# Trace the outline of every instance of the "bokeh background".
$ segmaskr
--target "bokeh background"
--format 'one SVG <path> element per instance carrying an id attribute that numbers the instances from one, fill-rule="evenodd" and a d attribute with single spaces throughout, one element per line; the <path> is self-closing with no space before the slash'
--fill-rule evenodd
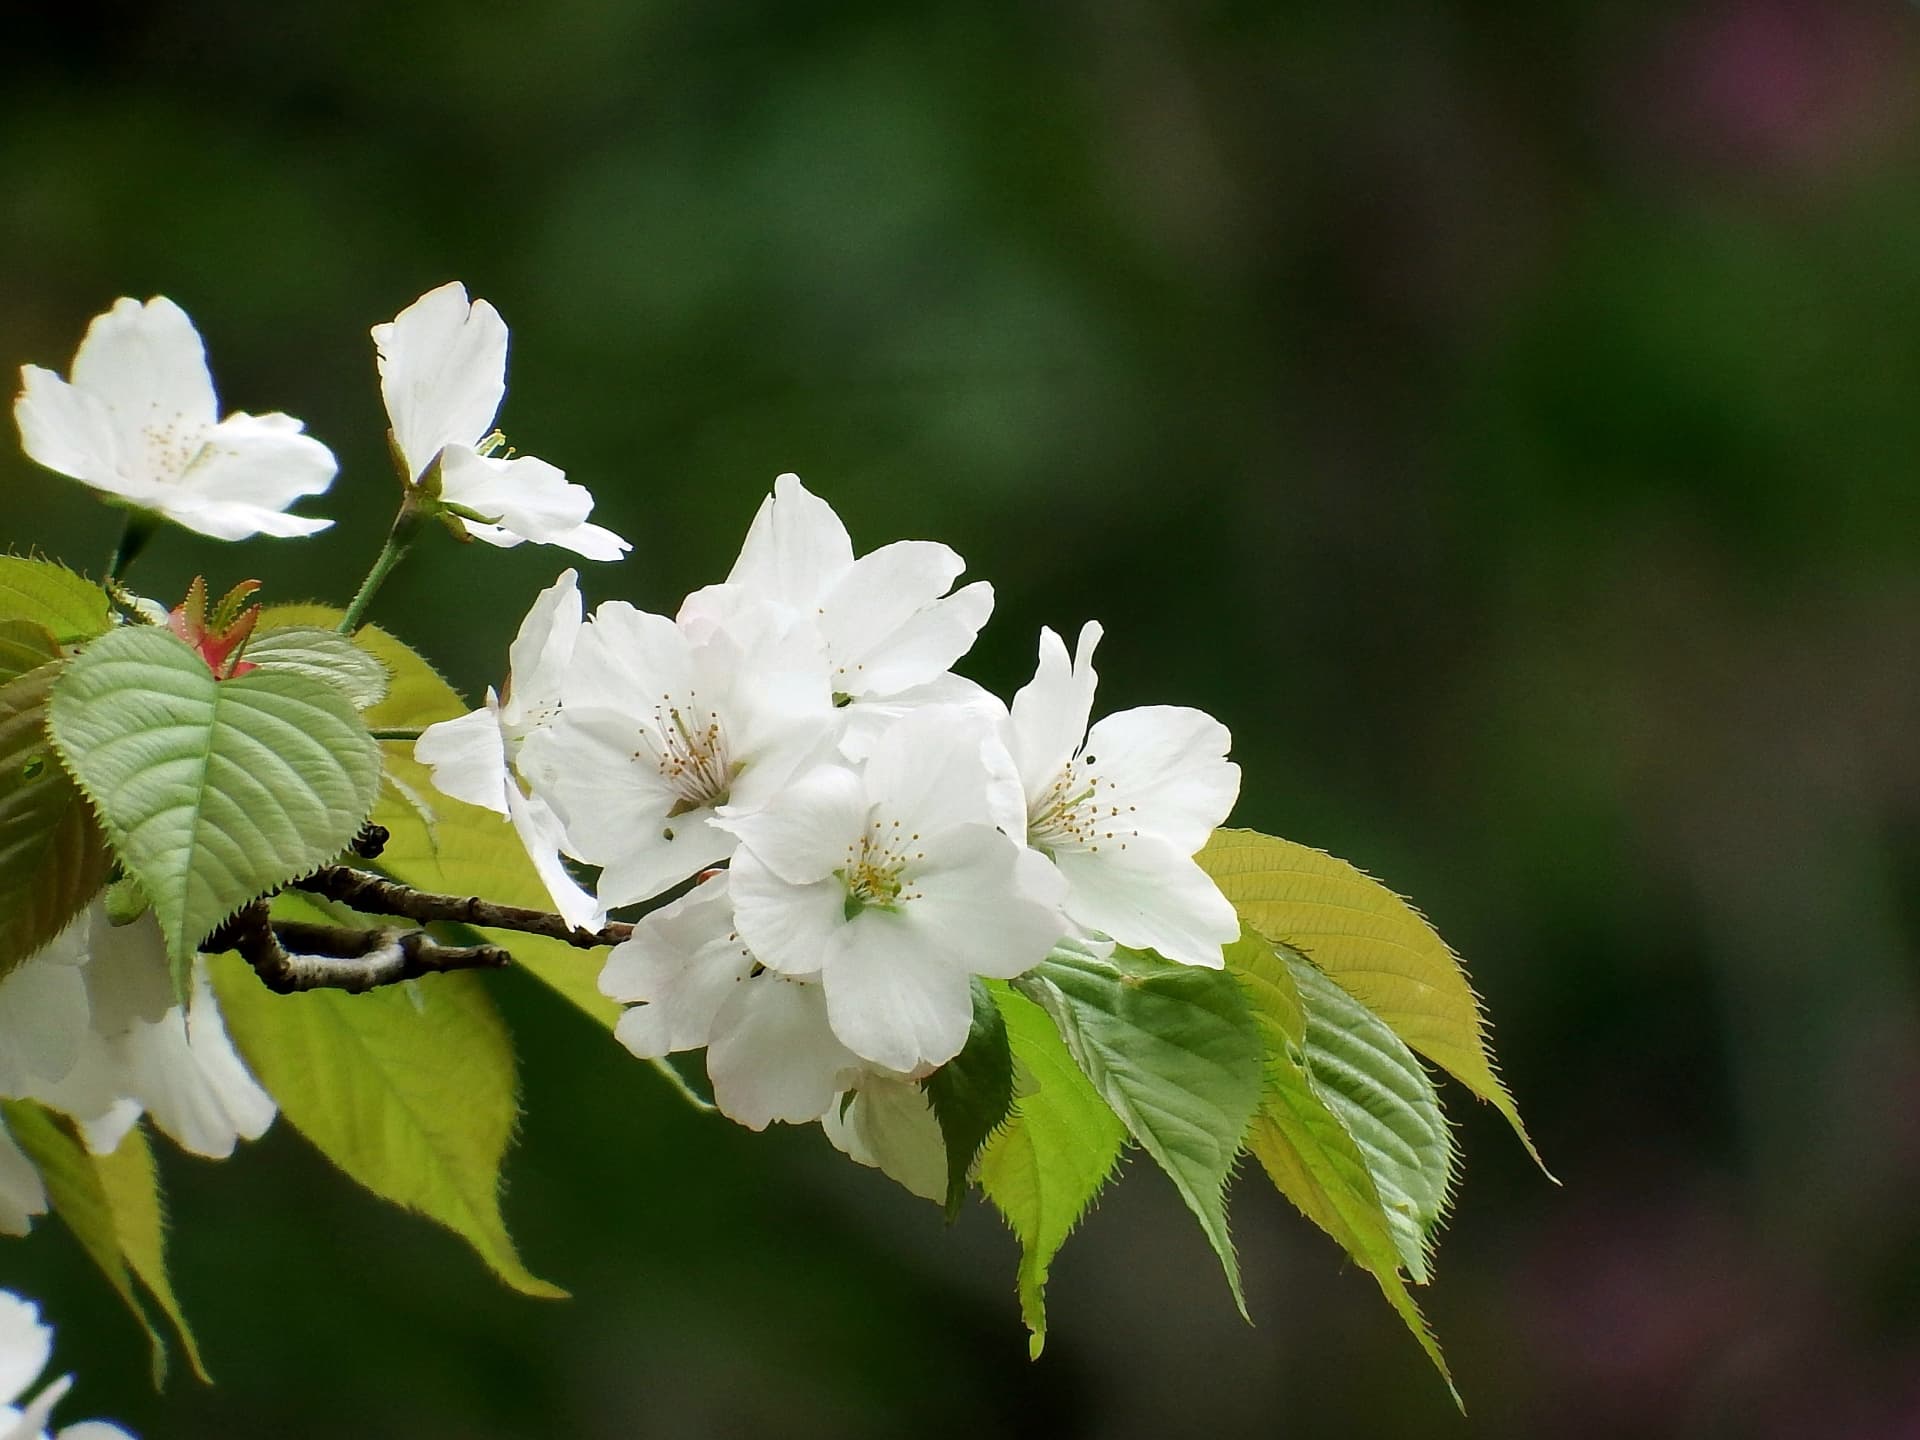
<path id="1" fill-rule="evenodd" d="M 151 1394 L 139 1336 L 57 1224 L 0 1249 L 0 1281 L 41 1297 L 81 1385 L 67 1412 L 120 1416 L 145 1436 L 1544 1436 L 1920 1436 L 1920 648 L 1920 11 L 1892 0 L 1626 0 L 1598 7 L 933 0 L 918 6 L 616 0 L 75 4 L 12 7 L 0 56 L 0 365 L 67 365 L 87 319 L 118 295 L 170 294 L 200 322 L 226 405 L 297 413 L 343 460 L 324 537 L 234 550 L 169 534 L 135 572 L 150 594 L 260 574 L 274 598 L 344 598 L 376 549 L 393 504 L 367 327 L 449 277 L 496 301 L 515 330 L 506 425 L 516 445 L 566 466 L 635 553 L 586 575 L 588 592 L 663 608 L 723 571 L 772 476 L 793 468 L 842 509 L 863 549 L 902 536 L 946 539 L 998 587 L 999 609 L 969 668 L 1003 692 L 1030 674 L 1036 628 L 1104 620 L 1102 705 L 1194 702 L 1228 721 L 1247 777 L 1238 819 L 1348 856 L 1417 898 L 1473 965 L 1510 1081 L 1563 1187 L 1544 1181 L 1487 1109 L 1450 1090 L 1468 1169 L 1427 1305 L 1473 1413 L 1463 1422 L 1367 1279 L 1251 1174 L 1233 1212 L 1257 1327 L 1244 1326 L 1169 1184 L 1136 1162 L 1055 1267 L 1049 1351 L 1030 1365 L 1012 1294 L 1014 1247 L 984 1204 L 954 1226 L 804 1131 L 758 1135 L 698 1116 L 532 981 L 501 980 L 523 1060 L 526 1113 L 507 1209 L 527 1259 L 577 1298 L 545 1305 L 506 1294 L 453 1239 L 356 1193 L 284 1126 L 222 1167 L 167 1155 L 179 1285 L 220 1384 Z M 437 544 L 408 564 L 375 611 L 473 694 L 498 676 L 517 616 L 569 557 Z M 115 524 L 77 485 L 39 471 L 0 449 L 0 541 L 100 568 Z"/>

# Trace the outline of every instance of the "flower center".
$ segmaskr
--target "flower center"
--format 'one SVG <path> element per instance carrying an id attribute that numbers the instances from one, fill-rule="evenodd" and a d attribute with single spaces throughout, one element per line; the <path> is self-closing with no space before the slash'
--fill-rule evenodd
<path id="1" fill-rule="evenodd" d="M 925 852 L 917 849 L 919 833 L 903 833 L 900 821 L 884 822 L 876 819 L 858 841 L 847 845 L 847 864 L 834 872 L 846 887 L 845 918 L 851 920 L 864 909 L 897 910 L 902 904 L 921 897 L 906 873 L 910 861 L 924 859 Z"/>
<path id="2" fill-rule="evenodd" d="M 1103 843 L 1115 843 L 1122 850 L 1140 834 L 1133 817 L 1138 807 L 1118 803 L 1116 782 L 1103 779 L 1093 770 L 1097 757 L 1082 754 L 1067 763 L 1040 799 L 1029 806 L 1028 844 L 1048 855 L 1059 849 L 1083 849 L 1096 854 Z"/>
<path id="3" fill-rule="evenodd" d="M 635 759 L 651 758 L 675 799 L 669 811 L 669 818 L 726 803 L 736 771 L 719 714 L 702 706 L 691 692 L 682 702 L 665 695 L 655 709 L 651 725 L 641 727 L 642 751 L 636 752 Z"/>
<path id="4" fill-rule="evenodd" d="M 185 421 L 184 417 L 174 416 L 164 420 L 156 419 L 144 427 L 145 463 L 148 475 L 158 481 L 177 481 L 185 474 L 205 448 L 205 427 Z"/>

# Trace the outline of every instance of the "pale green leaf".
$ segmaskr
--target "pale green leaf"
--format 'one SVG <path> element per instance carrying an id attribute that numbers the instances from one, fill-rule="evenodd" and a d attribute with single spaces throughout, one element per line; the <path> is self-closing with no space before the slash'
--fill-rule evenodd
<path id="1" fill-rule="evenodd" d="M 972 980 L 973 1020 L 968 1039 L 961 1052 L 921 1083 L 941 1130 L 946 1150 L 948 1175 L 945 1211 L 948 1221 L 956 1219 L 968 1188 L 971 1167 L 989 1136 L 1007 1118 L 1013 1101 L 1013 1063 L 1005 1021 L 983 981 Z"/>
<path id="2" fill-rule="evenodd" d="M 50 663 L 0 686 L 0 977 L 56 937 L 105 884 L 111 859 L 90 806 L 58 761 L 45 732 L 46 699 L 62 666 Z"/>
<path id="3" fill-rule="evenodd" d="M 1304 1048 L 1306 1069 L 1317 1094 L 1355 1141 L 1377 1190 L 1397 1251 L 1415 1283 L 1427 1282 L 1434 1233 L 1448 1205 L 1454 1174 L 1454 1148 L 1431 1081 L 1409 1049 L 1386 1025 L 1303 958 L 1288 953 L 1286 959 L 1306 1015 Z"/>
<path id="4" fill-rule="evenodd" d="M 553 902 L 505 817 L 443 795 L 432 786 L 429 769 L 412 759 L 413 741 L 381 741 L 387 779 L 371 818 L 391 832 L 377 868 L 417 889 L 485 897 L 499 903 L 551 910 Z M 392 680 L 387 697 L 364 714 L 367 724 L 376 729 L 419 728 L 468 713 L 469 708 L 420 655 L 377 626 L 366 625 L 357 630 L 353 640 L 381 662 Z M 461 927 L 511 951 L 516 962 L 611 1032 L 622 1008 L 599 992 L 597 981 L 605 953 L 518 932 Z M 260 624 L 336 625 L 343 612 L 322 606 L 269 607 Z"/>
<path id="5" fill-rule="evenodd" d="M 1127 1130 L 1073 1060 L 1051 1019 L 1038 1006 L 1001 984 L 989 986 L 1004 1018 L 1020 1083 L 1012 1115 L 981 1152 L 977 1173 L 983 1190 L 1002 1214 L 1022 1248 L 1017 1284 L 1023 1317 L 1031 1333 L 1030 1354 L 1039 1357 L 1046 1338 L 1045 1292 L 1051 1261 L 1118 1164 Z"/>
<path id="6" fill-rule="evenodd" d="M 166 937 L 178 984 L 197 945 L 236 908 L 338 855 L 358 831 L 378 794 L 379 751 L 350 702 L 333 687 L 306 676 L 257 672 L 218 682 L 198 654 L 161 628 L 129 628 L 103 636 L 68 664 L 52 688 L 49 729 L 71 772 L 91 799 L 120 860 L 146 892 Z"/>
<path id="7" fill-rule="evenodd" d="M 379 703 L 387 694 L 390 681 L 384 664 L 372 654 L 331 629 L 302 626 L 280 626 L 258 630 L 244 651 L 244 659 L 260 671 L 304 675 L 336 687 L 357 709 L 364 710 Z"/>
<path id="8" fill-rule="evenodd" d="M 105 633 L 111 625 L 107 600 L 103 589 L 53 561 L 16 556 L 0 556 L 0 619 L 25 619 L 45 627 L 60 644 L 73 644 Z"/>
<path id="9" fill-rule="evenodd" d="M 52 1208 L 132 1313 L 149 1341 L 152 1380 L 156 1388 L 163 1386 L 169 1364 L 164 1338 L 150 1320 L 136 1290 L 133 1275 L 123 1251 L 115 1213 L 95 1161 L 69 1123 L 32 1101 L 0 1101 L 0 1115 L 13 1139 L 39 1171 Z"/>
<path id="10" fill-rule="evenodd" d="M 1370 1274 L 1441 1375 L 1457 1406 L 1460 1401 L 1437 1343 L 1401 1276 L 1402 1257 L 1368 1164 L 1355 1141 L 1323 1099 L 1307 1071 L 1307 1021 L 1290 963 L 1298 957 L 1284 956 L 1267 940 L 1249 931 L 1225 952 L 1228 969 L 1241 983 L 1268 1044 L 1268 1075 L 1260 1109 L 1248 1132 L 1246 1145 L 1277 1188 Z"/>
<path id="11" fill-rule="evenodd" d="M 171 1284 L 166 1262 L 166 1221 L 153 1154 L 142 1125 L 135 1124 L 111 1154 L 92 1157 L 113 1218 L 123 1259 L 173 1326 L 195 1376 L 205 1382 L 212 1382 Z"/>
<path id="12" fill-rule="evenodd" d="M 1264 1049 L 1261 1034 L 1238 984 L 1225 972 L 1175 964 L 1150 954 L 1116 949 L 1108 962 L 1062 948 L 1013 984 L 1049 1012 L 1077 1063 L 1138 1142 L 1166 1172 L 1200 1223 L 1221 1263 L 1237 1306 L 1245 1316 L 1246 1308 L 1226 1220 L 1224 1188 L 1262 1089 Z"/>
<path id="13" fill-rule="evenodd" d="M 215 987 L 230 1031 L 246 1062 L 292 1124 L 347 1175 L 377 1195 L 428 1217 L 462 1237 L 507 1284 L 527 1295 L 562 1298 L 565 1292 L 527 1271 L 510 1239 L 499 1207 L 500 1170 L 517 1116 L 515 1066 L 507 1032 L 481 975 L 457 972 L 356 995 L 320 990 L 281 996 L 268 991 L 242 961 L 229 954 L 212 960 Z"/>
<path id="14" fill-rule="evenodd" d="M 1347 862 L 1300 844 L 1244 830 L 1219 830 L 1196 857 L 1245 920 L 1268 939 L 1303 952 L 1414 1049 L 1499 1109 L 1537 1164 L 1541 1163 L 1509 1093 L 1497 1074 L 1478 1001 L 1459 958 L 1418 911 L 1405 900 Z"/>

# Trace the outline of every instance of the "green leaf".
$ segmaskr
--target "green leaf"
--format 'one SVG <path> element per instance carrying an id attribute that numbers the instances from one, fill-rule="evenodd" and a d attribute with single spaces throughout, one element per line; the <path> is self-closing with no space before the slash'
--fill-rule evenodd
<path id="1" fill-rule="evenodd" d="M 471 973 L 448 974 L 356 995 L 320 990 L 281 996 L 268 991 L 242 961 L 228 954 L 211 961 L 215 988 L 232 1037 L 254 1074 L 274 1097 L 286 1119 L 348 1176 L 385 1199 L 422 1214 L 460 1235 L 509 1286 L 533 1297 L 564 1297 L 565 1292 L 529 1273 L 514 1249 L 499 1208 L 500 1169 L 517 1117 L 515 1068 L 509 1038 L 482 978 Z"/>
<path id="2" fill-rule="evenodd" d="M 28 619 L 48 630 L 61 645 L 72 644 L 104 634 L 111 624 L 106 595 L 101 588 L 55 562 L 16 556 L 0 556 L 0 619 Z"/>
<path id="3" fill-rule="evenodd" d="M 1432 1082 L 1407 1046 L 1379 1019 L 1303 958 L 1290 954 L 1286 958 L 1306 1014 L 1304 1047 L 1307 1072 L 1318 1095 L 1354 1140 L 1368 1167 L 1400 1256 L 1415 1283 L 1427 1282 L 1433 1235 L 1447 1208 L 1454 1176 L 1454 1149 Z"/>
<path id="4" fill-rule="evenodd" d="M 95 1161 L 69 1123 L 33 1101 L 0 1101 L 0 1115 L 15 1141 L 39 1171 L 53 1209 L 111 1285 L 148 1337 L 153 1385 L 163 1387 L 168 1367 L 167 1346 L 141 1303 L 122 1246 L 115 1212 Z"/>
<path id="5" fill-rule="evenodd" d="M 1247 1147 L 1279 1190 L 1373 1276 L 1382 1293 L 1436 1367 L 1456 1404 L 1462 1404 L 1441 1352 L 1401 1275 L 1402 1256 L 1365 1156 L 1320 1093 L 1307 1069 L 1306 1021 L 1288 962 L 1260 937 L 1245 937 L 1226 951 L 1228 966 L 1242 984 L 1268 1042 L 1268 1077 L 1260 1108 L 1247 1135 Z"/>
<path id="6" fill-rule="evenodd" d="M 302 626 L 284 626 L 257 632 L 244 651 L 244 660 L 264 672 L 304 675 L 331 685 L 345 695 L 356 709 L 365 710 L 385 698 L 390 683 L 386 667 L 374 655 L 331 629 Z"/>
<path id="7" fill-rule="evenodd" d="M 1480 1008 L 1459 958 L 1411 904 L 1349 863 L 1303 845 L 1245 830 L 1218 830 L 1196 858 L 1247 922 L 1269 939 L 1304 953 L 1416 1051 L 1444 1069 L 1506 1118 L 1532 1158 L 1545 1171 L 1508 1090 L 1497 1075 Z"/>
<path id="8" fill-rule="evenodd" d="M 957 1218 L 968 1188 L 971 1169 L 987 1139 L 1009 1114 L 1013 1100 L 1013 1062 L 1006 1025 L 993 998 L 979 978 L 972 981 L 973 1019 L 968 1039 L 960 1053 L 924 1080 L 923 1087 L 941 1130 L 946 1149 L 948 1174 L 945 1212 L 949 1223 Z"/>
<path id="9" fill-rule="evenodd" d="M 119 859 L 146 891 L 167 940 L 179 990 L 196 946 L 236 908 L 338 855 L 358 831 L 378 795 L 379 751 L 350 702 L 331 686 L 306 676 L 257 672 L 217 682 L 200 656 L 163 629 L 131 627 L 103 636 L 67 665 L 52 689 L 48 728 L 69 768 L 93 802 Z"/>
<path id="10" fill-rule="evenodd" d="M 51 633 L 43 626 L 32 621 L 16 619 L 0 619 L 0 683 L 8 682 L 62 658 L 61 648 Z"/>
<path id="11" fill-rule="evenodd" d="M 1013 985 L 1048 1012 L 1077 1063 L 1132 1135 L 1171 1178 L 1212 1244 L 1242 1316 L 1247 1313 L 1226 1219 L 1224 1187 L 1261 1093 L 1264 1054 L 1261 1034 L 1239 986 L 1225 972 L 1175 964 L 1148 953 L 1116 949 L 1109 963 L 1062 948 Z"/>
<path id="12" fill-rule="evenodd" d="M 478 895 L 506 904 L 551 910 L 552 900 L 505 817 L 443 795 L 432 786 L 429 769 L 412 759 L 413 741 L 381 742 L 387 779 L 371 818 L 391 833 L 377 865 L 383 872 L 420 890 Z M 353 640 L 378 659 L 392 679 L 387 697 L 365 713 L 366 724 L 376 729 L 419 728 L 468 713 L 469 707 L 417 652 L 378 627 L 367 624 L 357 631 Z M 597 979 L 604 953 L 517 932 L 461 927 L 509 949 L 517 962 L 610 1032 L 622 1009 L 598 990 Z M 322 606 L 285 606 L 266 609 L 260 626 L 335 626 L 343 612 Z"/>
<path id="13" fill-rule="evenodd" d="M 106 844 L 87 802 L 56 758 L 45 731 L 46 701 L 62 665 L 55 661 L 0 685 L 0 977 L 55 938 L 105 884 L 111 862 Z"/>
<path id="14" fill-rule="evenodd" d="M 1040 1007 L 1000 983 L 989 986 L 1004 1019 L 1020 1082 L 1011 1117 L 983 1148 L 978 1164 L 978 1180 L 1022 1246 L 1018 1290 L 1023 1317 L 1031 1333 L 1030 1354 L 1038 1359 L 1046 1338 L 1045 1292 L 1051 1261 L 1118 1164 L 1127 1130 L 1073 1060 L 1052 1021 Z"/>
<path id="15" fill-rule="evenodd" d="M 110 1155 L 92 1157 L 103 1191 L 115 1219 L 115 1229 L 124 1261 L 171 1323 L 195 1375 L 206 1384 L 212 1381 L 171 1285 L 166 1263 L 166 1224 L 155 1161 L 143 1127 L 136 1123 Z"/>

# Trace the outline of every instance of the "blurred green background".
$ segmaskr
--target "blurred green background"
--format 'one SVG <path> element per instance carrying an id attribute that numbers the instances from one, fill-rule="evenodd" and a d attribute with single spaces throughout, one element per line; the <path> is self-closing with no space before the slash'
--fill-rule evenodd
<path id="1" fill-rule="evenodd" d="M 1369 1281 L 1251 1174 L 1233 1212 L 1257 1328 L 1246 1328 L 1169 1184 L 1136 1162 L 1056 1265 L 1049 1351 L 1029 1365 L 1013 1295 L 1014 1247 L 983 1204 L 954 1226 L 803 1130 L 759 1135 L 700 1117 L 530 980 L 501 980 L 523 1058 L 526 1113 L 507 1209 L 529 1264 L 577 1296 L 547 1305 L 506 1294 L 453 1239 L 356 1193 L 284 1126 L 222 1167 L 167 1154 L 179 1285 L 220 1384 L 150 1393 L 139 1336 L 57 1224 L 0 1248 L 0 1281 L 43 1300 L 80 1387 L 64 1413 L 116 1415 L 144 1436 L 1570 1436 L 1887 1437 L 1920 1435 L 1920 503 L 1920 11 L 1893 1 L 1692 0 L 1588 6 L 1091 3 L 784 6 L 721 1 L 75 3 L 12 8 L 0 60 L 0 366 L 67 366 L 87 319 L 118 295 L 170 294 L 200 323 L 225 406 L 298 414 L 342 459 L 323 537 L 234 549 L 167 534 L 134 573 L 152 595 L 259 574 L 275 599 L 346 598 L 394 505 L 367 328 L 449 277 L 496 302 L 515 330 L 505 425 L 518 447 L 563 465 L 636 548 L 620 567 L 583 566 L 588 593 L 663 608 L 723 572 L 772 476 L 792 468 L 841 508 L 863 549 L 908 535 L 953 543 L 1000 595 L 969 672 L 1005 693 L 1030 673 L 1036 628 L 1104 620 L 1102 705 L 1193 702 L 1228 721 L 1247 777 L 1237 820 L 1344 854 L 1416 897 L 1474 967 L 1511 1084 L 1563 1189 L 1546 1183 L 1486 1109 L 1452 1088 L 1467 1175 L 1426 1304 L 1473 1413 L 1462 1422 Z M 498 677 L 517 616 L 571 556 L 435 544 L 410 562 L 374 611 L 473 693 Z M 0 452 L 0 541 L 100 568 L 116 523 L 87 492 Z"/>

